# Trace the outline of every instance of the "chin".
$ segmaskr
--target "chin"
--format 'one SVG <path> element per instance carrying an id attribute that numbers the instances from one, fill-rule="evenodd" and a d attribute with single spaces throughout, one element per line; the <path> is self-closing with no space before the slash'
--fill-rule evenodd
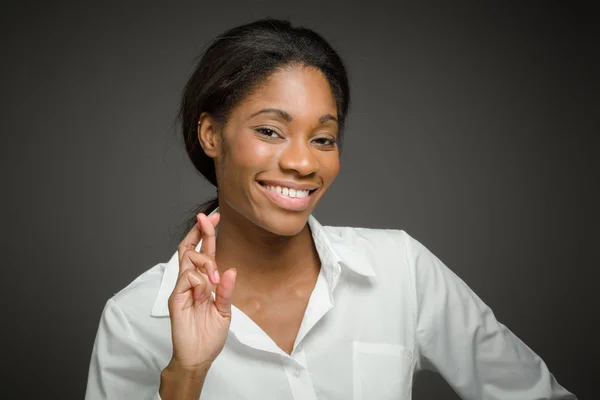
<path id="1" fill-rule="evenodd" d="M 262 215 L 261 224 L 262 228 L 278 236 L 286 236 L 290 237 L 298 234 L 305 228 L 310 212 L 294 213 L 270 211 Z"/>

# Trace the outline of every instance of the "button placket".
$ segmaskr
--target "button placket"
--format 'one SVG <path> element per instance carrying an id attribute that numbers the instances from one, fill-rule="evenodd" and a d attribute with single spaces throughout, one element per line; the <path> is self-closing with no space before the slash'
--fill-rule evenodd
<path id="1" fill-rule="evenodd" d="M 293 357 L 287 357 L 283 360 L 285 373 L 287 376 L 290 387 L 294 400 L 317 400 L 317 398 L 310 375 L 307 368 L 305 354 L 300 351 L 294 351 Z"/>
<path id="2" fill-rule="evenodd" d="M 302 345 L 299 344 L 295 349 L 292 355 L 292 358 L 294 362 L 292 366 L 290 367 L 291 371 L 290 371 L 293 377 L 298 378 L 301 376 L 303 371 L 306 367 L 306 359 L 305 355 L 303 351 Z"/>

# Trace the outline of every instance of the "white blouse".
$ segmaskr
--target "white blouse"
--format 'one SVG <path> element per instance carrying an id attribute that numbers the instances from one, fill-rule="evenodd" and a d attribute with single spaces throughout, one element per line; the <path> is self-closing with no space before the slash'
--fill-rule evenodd
<path id="1" fill-rule="evenodd" d="M 311 216 L 308 223 L 322 264 L 320 273 L 303 318 L 291 356 L 281 350 L 263 330 L 238 308 L 232 306 L 232 320 L 225 347 L 208 372 L 202 392 L 201 400 L 292 400 L 365 400 L 410 400 L 415 371 L 426 369 L 437 371 L 463 399 L 505 400 L 544 399 L 577 399 L 556 381 L 541 358 L 496 319 L 491 309 L 457 276 L 423 245 L 404 231 L 322 226 Z M 161 371 L 170 361 L 172 350 L 169 313 L 167 303 L 178 276 L 178 258 L 176 252 L 167 263 L 158 264 L 141 275 L 107 302 L 102 314 L 92 353 L 85 399 L 160 399 L 158 392 Z"/>

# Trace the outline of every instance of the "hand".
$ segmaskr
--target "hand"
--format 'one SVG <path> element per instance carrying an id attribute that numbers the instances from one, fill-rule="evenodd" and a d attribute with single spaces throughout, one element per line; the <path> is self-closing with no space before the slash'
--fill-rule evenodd
<path id="1" fill-rule="evenodd" d="M 237 273 L 235 269 L 228 269 L 220 278 L 215 260 L 216 245 L 215 228 L 219 221 L 221 215 L 216 213 L 208 217 L 202 213 L 197 215 L 198 222 L 178 246 L 179 264 L 179 277 L 168 302 L 171 324 L 173 347 L 171 365 L 181 372 L 192 372 L 208 368 L 223 349 L 231 321 L 231 302 Z M 201 239 L 202 241 L 200 252 L 194 250 Z M 211 295 L 214 284 L 216 286 L 215 299 Z"/>

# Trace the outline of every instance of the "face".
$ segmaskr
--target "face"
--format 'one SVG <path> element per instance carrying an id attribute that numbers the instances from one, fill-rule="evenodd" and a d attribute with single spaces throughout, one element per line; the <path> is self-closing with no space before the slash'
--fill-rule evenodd
<path id="1" fill-rule="evenodd" d="M 227 208 L 266 230 L 277 235 L 292 236 L 303 229 L 311 212 L 333 182 L 339 171 L 338 132 L 336 103 L 327 80 L 319 69 L 303 66 L 294 66 L 277 71 L 262 85 L 236 107 L 222 131 L 213 130 L 212 137 L 210 126 L 200 129 L 201 141 L 206 153 L 215 160 L 221 208 Z"/>

